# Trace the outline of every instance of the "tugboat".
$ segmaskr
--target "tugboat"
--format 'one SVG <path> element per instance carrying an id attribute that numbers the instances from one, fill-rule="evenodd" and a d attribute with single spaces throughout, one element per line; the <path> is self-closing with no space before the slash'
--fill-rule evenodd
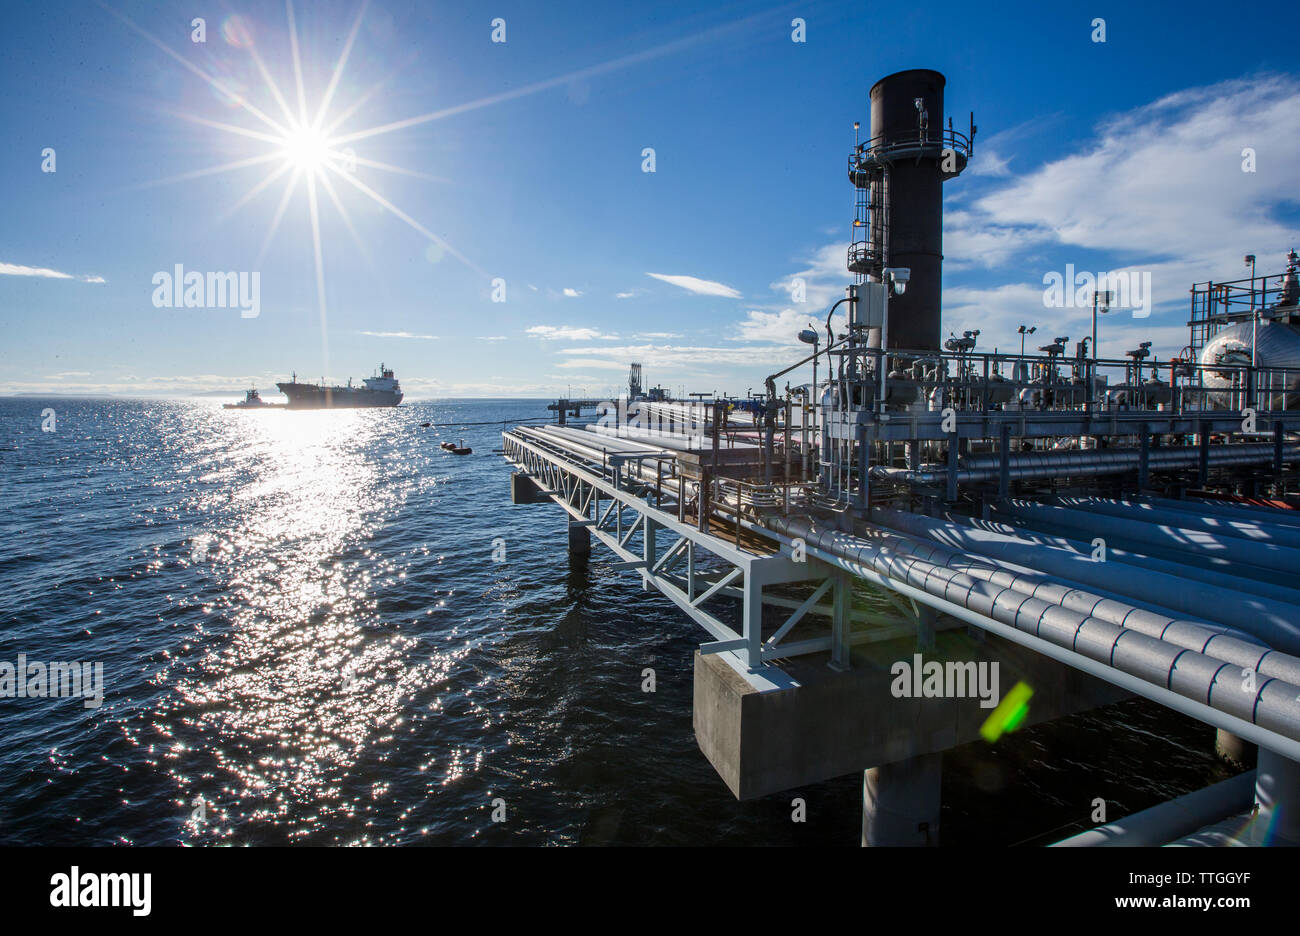
<path id="1" fill-rule="evenodd" d="M 404 397 L 399 382 L 395 377 L 394 371 L 381 364 L 375 376 L 364 378 L 362 387 L 354 387 L 350 378 L 346 386 L 332 386 L 302 383 L 297 382 L 295 371 L 290 382 L 277 382 L 277 387 L 288 399 L 288 408 L 297 409 L 396 407 Z"/>
<path id="2" fill-rule="evenodd" d="M 262 400 L 258 391 L 256 388 L 250 388 L 246 393 L 245 399 L 239 402 L 222 404 L 224 409 L 245 409 L 268 408 L 273 406 L 273 404 L 269 404 Z"/>
<path id="3" fill-rule="evenodd" d="M 441 442 L 439 447 L 456 455 L 467 455 L 472 454 L 472 448 L 468 447 L 464 445 L 463 439 L 455 443 L 448 441 Z"/>

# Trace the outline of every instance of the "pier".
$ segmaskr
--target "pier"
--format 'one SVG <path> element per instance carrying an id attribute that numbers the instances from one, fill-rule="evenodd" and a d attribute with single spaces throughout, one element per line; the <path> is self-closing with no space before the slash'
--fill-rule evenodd
<path id="1" fill-rule="evenodd" d="M 694 659 L 694 729 L 700 748 L 734 796 L 747 800 L 859 771 L 863 774 L 863 845 L 939 845 L 942 764 L 946 749 L 1138 696 L 1216 728 L 1222 755 L 1257 764 L 1232 780 L 1090 830 L 1060 845 L 1300 843 L 1300 510 L 1300 366 L 1223 346 L 1225 328 L 1291 329 L 1300 308 L 1296 255 L 1243 321 L 1210 306 L 1212 293 L 1193 289 L 1192 355 L 1157 363 L 1145 343 L 1118 360 L 1097 358 L 1095 340 L 1059 337 L 1031 353 L 979 353 L 976 332 L 940 343 L 941 190 L 971 159 L 974 137 L 941 127 L 943 75 L 921 69 L 888 76 L 872 88 L 872 135 L 852 149 L 848 172 L 857 200 L 845 298 L 846 331 L 804 338 L 814 352 L 767 379 L 765 398 L 747 407 L 630 398 L 589 425 L 520 426 L 502 433 L 515 504 L 553 504 L 564 512 L 571 555 L 589 555 L 595 539 L 622 569 L 677 606 L 705 633 Z M 821 365 L 810 393 L 777 383 L 796 368 Z M 996 672 L 997 698 L 973 689 Z"/>

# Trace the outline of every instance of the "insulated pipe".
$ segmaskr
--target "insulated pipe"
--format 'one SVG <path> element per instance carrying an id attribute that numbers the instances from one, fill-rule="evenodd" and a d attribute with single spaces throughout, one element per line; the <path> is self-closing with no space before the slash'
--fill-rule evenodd
<path id="1" fill-rule="evenodd" d="M 1030 480 L 1065 476 L 1119 474 L 1135 470 L 1139 467 L 1140 451 L 1126 449 L 1082 452 L 1025 453 L 1009 457 L 1009 475 L 1012 480 Z M 949 476 L 946 469 L 936 467 L 909 469 L 877 465 L 870 469 L 871 479 L 913 485 L 945 484 Z M 1240 451 L 1254 446 L 1233 446 L 1209 449 L 1209 463 L 1211 467 L 1243 466 L 1271 462 L 1273 457 L 1272 447 L 1267 451 Z M 1148 466 L 1150 470 L 1165 471 L 1194 467 L 1199 464 L 1199 451 L 1194 449 L 1149 449 Z M 956 474 L 959 485 L 1000 480 L 1001 469 L 995 458 L 991 465 L 986 455 L 966 460 L 975 466 L 959 468 Z M 1300 457 L 1300 445 L 1290 445 L 1288 458 Z"/>
<path id="2" fill-rule="evenodd" d="M 981 581 L 1006 587 L 1117 626 L 1130 629 L 1259 674 L 1300 684 L 1300 660 L 1260 644 L 1252 634 L 1217 626 L 1200 620 L 1184 620 L 1155 605 L 1135 606 L 1126 596 L 1084 590 L 1072 582 L 1049 578 L 1029 569 L 999 567 L 987 558 L 958 553 L 931 543 L 921 543 L 888 536 L 880 538 L 888 547 L 930 562 L 938 562 Z"/>
<path id="3" fill-rule="evenodd" d="M 1227 816 L 1249 810 L 1254 802 L 1255 784 L 1255 770 L 1242 774 L 1127 816 L 1114 822 L 1088 830 L 1055 843 L 1048 847 L 1147 847 L 1164 845 L 1196 831 Z"/>
<path id="4" fill-rule="evenodd" d="M 1166 509 L 1194 512 L 1199 516 L 1211 516 L 1224 517 L 1231 520 L 1243 520 L 1269 523 L 1294 529 L 1300 529 L 1300 511 L 1276 507 L 1268 507 L 1222 500 L 1196 497 L 1183 500 L 1151 496 L 1144 496 L 1138 500 Z"/>
<path id="5" fill-rule="evenodd" d="M 1093 534 L 1168 548 L 1177 546 L 1179 551 L 1206 559 L 1245 565 L 1284 577 L 1293 576 L 1300 567 L 1300 551 L 1279 545 L 1253 542 L 1206 532 L 1167 527 L 1157 527 L 1140 520 L 1094 514 L 1084 510 L 1044 505 L 1025 500 L 1011 500 L 994 506 L 994 511 L 1026 520 L 1035 526 L 1052 526 L 1078 529 Z"/>
<path id="6" fill-rule="evenodd" d="M 601 445 L 602 439 L 590 434 L 583 441 L 565 437 L 555 438 L 556 433 L 529 430 L 524 427 L 519 427 L 522 436 L 541 442 L 561 446 L 571 453 L 579 454 L 597 463 L 603 462 L 609 455 L 633 457 L 639 456 L 646 459 L 661 458 L 671 458 L 673 453 L 666 451 L 647 452 L 645 446 Z"/>
<path id="7" fill-rule="evenodd" d="M 1198 579 L 1201 570 L 1183 566 L 1178 574 L 1119 563 L 1092 561 L 1090 548 L 1081 542 L 1077 553 L 1038 543 L 1027 543 L 1016 536 L 877 507 L 871 518 L 897 530 L 995 561 L 1014 563 L 1019 567 L 1059 576 L 1069 583 L 1081 583 L 1124 596 L 1142 595 L 1176 612 L 1196 616 L 1211 614 L 1216 622 L 1229 625 L 1287 653 L 1300 653 L 1300 606 L 1226 589 Z M 1300 672 L 1285 671 L 1270 674 L 1300 682 Z M 1193 649 L 1208 650 L 1185 644 Z"/>
<path id="8" fill-rule="evenodd" d="M 1204 568 L 1124 549 L 1107 542 L 1105 557 L 1107 562 L 1117 562 L 1147 570 L 1164 572 L 1181 578 L 1194 576 L 1195 581 L 1217 586 L 1235 594 L 1249 607 L 1254 607 L 1255 598 L 1267 598 L 1282 604 L 1300 607 L 1300 589 Z M 1091 559 L 1093 548 L 1090 542 L 1038 530 L 1028 527 L 946 513 L 943 519 L 958 526 L 961 530 L 979 531 L 1020 544 L 1037 544 Z M 963 542 L 964 538 L 958 533 L 950 537 L 938 536 L 939 541 Z M 1078 566 L 1082 571 L 1070 571 L 1070 576 L 1077 578 L 1088 574 L 1086 566 Z M 1093 569 L 1092 573 L 1099 576 L 1109 574 L 1100 569 Z"/>
<path id="9" fill-rule="evenodd" d="M 1103 464 L 1122 461 L 1136 463 L 1140 455 L 1140 448 L 1127 448 L 1008 453 L 1008 461 L 1011 468 L 1044 464 L 1062 467 L 1068 467 L 1076 463 L 1080 465 Z M 1235 443 L 1211 447 L 1211 456 L 1261 456 L 1269 461 L 1276 455 L 1272 443 Z M 1154 460 L 1178 461 L 1189 459 L 1194 463 L 1199 461 L 1199 448 L 1191 446 L 1149 448 L 1149 457 Z M 979 469 L 983 468 L 994 469 L 1001 467 L 1001 456 L 997 454 L 982 454 L 965 457 L 962 462 L 962 468 Z M 1300 454 L 1300 443 L 1291 443 L 1283 447 Z"/>
<path id="10" fill-rule="evenodd" d="M 571 427 L 544 426 L 546 427 L 518 427 L 529 430 L 529 434 L 535 437 L 552 437 L 585 446 L 598 446 L 602 451 L 623 452 L 643 451 L 647 448 L 643 443 L 613 435 L 600 434 Z M 674 453 L 663 450 L 664 457 Z"/>
<path id="11" fill-rule="evenodd" d="M 1275 570 L 1248 563 L 1237 556 L 1230 556 L 1223 545 L 1212 542 L 1205 534 L 1191 534 L 1165 530 L 1163 537 L 1153 535 L 1143 538 L 1126 539 L 1116 531 L 1103 536 L 1107 549 L 1121 547 L 1182 566 L 1212 571 L 1241 580 L 1237 587 L 1275 594 L 1279 581 L 1287 581 L 1290 576 L 1282 576 Z M 997 518 L 1018 528 L 1054 535 L 1096 540 L 1094 534 L 1073 526 L 1046 522 L 1040 519 L 1029 521 L 1006 514 Z M 1280 600 L 1295 604 L 1290 597 L 1275 595 Z"/>
<path id="12" fill-rule="evenodd" d="M 1235 666 L 1006 588 L 1001 588 L 940 566 L 904 556 L 841 532 L 814 529 L 805 518 L 767 517 L 767 527 L 753 529 L 801 539 L 806 553 L 970 623 L 1203 721 L 1232 732 L 1292 758 L 1300 759 L 1300 687 L 1275 679 L 1261 680 L 1254 693 L 1244 691 Z"/>
<path id="13" fill-rule="evenodd" d="M 1236 519 L 1198 516 L 1187 511 L 1166 510 L 1146 503 L 1097 497 L 1079 497 L 1058 496 L 1035 499 L 1041 503 L 1131 519 L 1139 519 L 1151 523 L 1245 539 L 1254 542 L 1267 542 L 1295 549 L 1300 548 L 1300 529 L 1283 527 L 1247 517 Z"/>

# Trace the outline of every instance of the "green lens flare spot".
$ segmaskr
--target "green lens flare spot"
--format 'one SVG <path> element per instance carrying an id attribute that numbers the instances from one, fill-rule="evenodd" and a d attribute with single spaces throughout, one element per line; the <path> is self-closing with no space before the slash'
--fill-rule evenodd
<path id="1" fill-rule="evenodd" d="M 1024 722 L 1029 710 L 1028 702 L 1034 692 L 1025 682 L 1018 682 L 1003 698 L 981 727 L 980 733 L 983 738 L 990 743 L 996 742 L 1004 733 L 1015 731 Z"/>

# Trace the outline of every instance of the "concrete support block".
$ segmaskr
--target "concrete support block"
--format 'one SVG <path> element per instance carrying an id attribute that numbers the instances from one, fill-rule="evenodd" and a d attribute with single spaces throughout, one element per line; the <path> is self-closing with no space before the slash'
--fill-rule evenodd
<path id="1" fill-rule="evenodd" d="M 1295 847 L 1300 845 L 1300 764 L 1270 750 L 1259 748 L 1255 795 L 1261 814 L 1258 824 L 1269 829 L 1270 845 Z"/>
<path id="2" fill-rule="evenodd" d="M 1221 728 L 1216 731 L 1215 745 L 1216 753 L 1220 758 L 1231 764 L 1243 767 L 1254 766 L 1257 754 L 1257 746 L 1250 742 Z"/>
<path id="3" fill-rule="evenodd" d="M 926 847 L 939 845 L 941 798 L 942 753 L 934 753 L 868 769 L 864 772 L 863 801 L 862 846 L 887 846 Z"/>
<path id="4" fill-rule="evenodd" d="M 694 731 L 700 748 L 737 799 L 747 800 L 862 771 L 871 766 L 909 761 L 979 739 L 981 727 L 993 711 L 971 692 L 962 697 L 895 696 L 894 662 L 915 660 L 915 639 L 911 637 L 854 646 L 850 669 L 831 669 L 829 653 L 796 657 L 752 674 L 738 654 L 696 654 L 694 677 Z M 958 629 L 937 632 L 934 649 L 923 654 L 927 660 L 998 663 L 999 695 L 1023 681 L 1033 690 L 1024 727 L 1125 699 L 1125 692 L 996 636 L 974 642 Z"/>

